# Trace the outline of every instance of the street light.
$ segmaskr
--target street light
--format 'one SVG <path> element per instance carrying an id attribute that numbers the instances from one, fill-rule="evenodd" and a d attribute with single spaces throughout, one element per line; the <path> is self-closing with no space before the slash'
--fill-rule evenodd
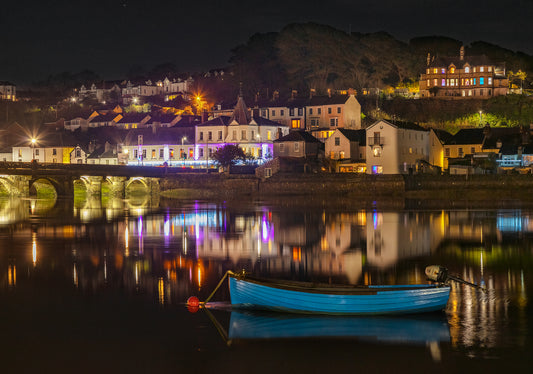
<path id="1" fill-rule="evenodd" d="M 34 138 L 31 139 L 32 156 L 32 163 L 35 159 L 35 145 L 37 140 Z"/>
<path id="2" fill-rule="evenodd" d="M 183 164 L 185 164 L 184 161 L 186 157 L 186 152 L 184 150 L 184 141 L 188 140 L 187 139 L 186 135 L 185 137 L 184 135 L 181 140 L 182 146 L 182 151 L 181 149 L 182 154 L 181 156 Z"/>
<path id="3" fill-rule="evenodd" d="M 480 122 L 479 123 L 481 127 L 482 124 L 482 112 L 483 111 L 479 110 L 479 114 Z"/>

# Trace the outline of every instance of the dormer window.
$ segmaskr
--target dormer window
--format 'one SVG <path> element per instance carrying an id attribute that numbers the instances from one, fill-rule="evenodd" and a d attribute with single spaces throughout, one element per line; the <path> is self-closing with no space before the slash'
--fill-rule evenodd
<path id="1" fill-rule="evenodd" d="M 449 71 L 451 74 L 455 73 L 455 67 L 453 66 L 452 65 L 449 69 Z"/>
<path id="2" fill-rule="evenodd" d="M 442 74 L 445 74 L 446 71 L 445 68 L 442 68 L 441 71 Z"/>
<path id="3" fill-rule="evenodd" d="M 470 73 L 470 67 L 466 66 L 464 69 L 465 73 Z"/>

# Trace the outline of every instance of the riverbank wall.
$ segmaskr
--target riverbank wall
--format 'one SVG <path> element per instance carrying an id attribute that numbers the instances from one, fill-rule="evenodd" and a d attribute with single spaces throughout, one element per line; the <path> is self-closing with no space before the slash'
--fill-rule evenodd
<path id="1" fill-rule="evenodd" d="M 191 197 L 266 196 L 316 196 L 377 197 L 388 196 L 428 198 L 492 198 L 496 196 L 518 196 L 522 198 L 533 194 L 533 175 L 471 175 L 467 176 L 433 175 L 417 175 L 413 176 L 393 175 L 327 174 L 279 174 L 267 179 L 259 179 L 254 176 L 217 174 L 207 174 L 205 175 L 183 175 L 164 178 L 160 182 L 160 188 L 163 195 L 174 197 L 184 196 Z"/>

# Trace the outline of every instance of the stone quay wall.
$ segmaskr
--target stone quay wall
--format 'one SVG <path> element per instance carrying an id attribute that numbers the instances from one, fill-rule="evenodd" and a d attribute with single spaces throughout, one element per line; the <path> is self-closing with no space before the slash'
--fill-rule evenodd
<path id="1" fill-rule="evenodd" d="M 337 197 L 346 196 L 350 197 L 365 196 L 417 196 L 423 198 L 434 198 L 445 197 L 452 198 L 469 196 L 490 198 L 500 196 L 533 196 L 533 175 L 470 175 L 464 176 L 438 175 L 416 175 L 412 176 L 400 175 L 334 174 L 277 174 L 267 179 L 262 179 L 249 175 L 240 175 L 216 174 L 187 174 L 162 178 L 160 182 L 160 189 L 163 194 L 170 193 L 179 197 L 185 195 L 193 197 L 267 196 L 322 196 Z"/>

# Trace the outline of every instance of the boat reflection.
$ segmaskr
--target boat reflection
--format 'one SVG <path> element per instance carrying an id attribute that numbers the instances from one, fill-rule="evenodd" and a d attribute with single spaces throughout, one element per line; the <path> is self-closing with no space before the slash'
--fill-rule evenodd
<path id="1" fill-rule="evenodd" d="M 265 339 L 316 338 L 351 338 L 359 340 L 394 343 L 411 344 L 421 344 L 450 341 L 450 330 L 445 315 L 439 313 L 406 317 L 368 317 L 300 315 L 280 313 L 248 311 L 231 311 L 228 339 L 232 341 L 244 340 Z"/>

